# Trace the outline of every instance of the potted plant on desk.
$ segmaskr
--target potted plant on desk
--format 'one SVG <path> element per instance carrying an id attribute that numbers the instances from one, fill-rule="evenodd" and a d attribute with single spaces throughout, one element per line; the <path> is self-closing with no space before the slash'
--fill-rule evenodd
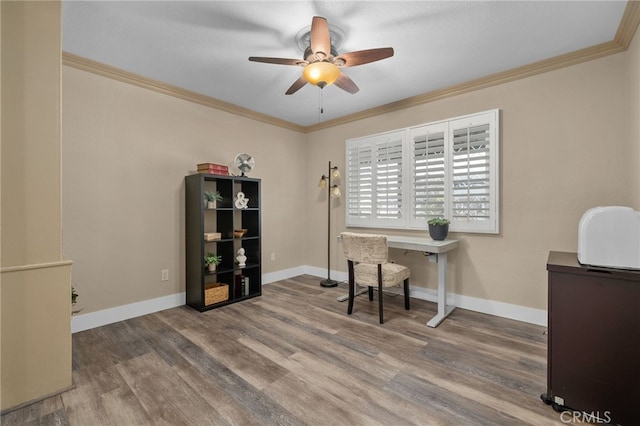
<path id="1" fill-rule="evenodd" d="M 432 239 L 436 241 L 440 241 L 445 240 L 448 234 L 448 229 L 450 221 L 444 218 L 433 218 L 428 221 L 429 229 L 429 233 Z"/>

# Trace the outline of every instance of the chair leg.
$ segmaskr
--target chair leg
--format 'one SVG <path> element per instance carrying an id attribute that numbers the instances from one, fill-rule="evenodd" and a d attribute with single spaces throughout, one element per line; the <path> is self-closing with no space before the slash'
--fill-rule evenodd
<path id="1" fill-rule="evenodd" d="M 349 277 L 348 282 L 349 289 L 348 302 L 348 315 L 352 315 L 355 294 L 354 269 L 352 261 L 348 261 L 348 273 Z"/>
<path id="2" fill-rule="evenodd" d="M 405 310 L 410 310 L 410 303 L 409 292 L 410 294 L 409 287 L 409 280 L 408 278 L 404 280 L 404 296 L 405 306 Z"/>
<path id="3" fill-rule="evenodd" d="M 378 263 L 378 289 L 379 295 L 378 293 L 379 301 L 379 323 L 382 324 L 384 323 L 383 316 L 383 294 L 382 287 L 382 265 Z"/>
<path id="4" fill-rule="evenodd" d="M 374 287 L 370 286 L 368 288 L 368 293 L 369 301 L 373 301 L 373 288 Z"/>

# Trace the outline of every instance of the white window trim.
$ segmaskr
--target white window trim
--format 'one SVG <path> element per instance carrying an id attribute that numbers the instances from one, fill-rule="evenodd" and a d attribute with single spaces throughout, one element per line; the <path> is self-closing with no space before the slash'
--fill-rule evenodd
<path id="1" fill-rule="evenodd" d="M 449 228 L 450 232 L 465 232 L 498 234 L 500 229 L 499 204 L 500 206 L 499 181 L 500 136 L 499 131 L 500 112 L 498 108 L 482 112 L 424 124 L 368 136 L 347 140 L 345 151 L 345 170 L 349 176 L 349 150 L 356 146 L 368 145 L 373 147 L 390 137 L 402 137 L 402 184 L 401 193 L 402 205 L 400 216 L 395 218 L 355 217 L 350 216 L 349 202 L 350 192 L 348 177 L 345 186 L 346 207 L 345 212 L 347 227 L 361 227 L 407 229 L 417 229 L 424 230 L 427 226 L 425 217 L 415 217 L 416 205 L 416 198 L 413 192 L 413 183 L 416 176 L 414 145 L 414 138 L 427 129 L 444 132 L 445 188 L 444 217 L 452 221 Z M 460 128 L 461 123 L 463 127 L 489 124 L 489 171 L 488 175 L 489 183 L 488 220 L 480 220 L 452 218 L 453 167 L 452 163 L 453 131 Z M 376 188 L 375 181 L 372 187 Z"/>

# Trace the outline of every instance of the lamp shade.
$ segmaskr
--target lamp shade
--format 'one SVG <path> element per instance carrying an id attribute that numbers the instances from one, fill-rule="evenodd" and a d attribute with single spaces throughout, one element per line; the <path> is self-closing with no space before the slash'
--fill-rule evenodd
<path id="1" fill-rule="evenodd" d="M 333 167 L 331 173 L 332 177 L 337 179 L 338 177 L 339 179 L 340 175 L 338 167 L 336 166 L 337 167 Z"/>
<path id="2" fill-rule="evenodd" d="M 339 187 L 336 185 L 335 185 L 331 187 L 331 197 L 333 198 L 337 198 L 341 196 L 341 193 Z"/>
<path id="3" fill-rule="evenodd" d="M 318 184 L 318 187 L 322 189 L 326 188 L 327 186 L 327 177 L 324 175 L 323 175 L 320 180 Z"/>
<path id="4" fill-rule="evenodd" d="M 335 82 L 340 74 L 340 69 L 335 65 L 329 62 L 321 61 L 317 61 L 306 66 L 303 70 L 303 75 L 308 82 L 322 88 Z"/>

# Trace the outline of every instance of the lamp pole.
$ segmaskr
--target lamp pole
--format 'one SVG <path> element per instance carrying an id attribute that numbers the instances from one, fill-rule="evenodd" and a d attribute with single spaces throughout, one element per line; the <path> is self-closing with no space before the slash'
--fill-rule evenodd
<path id="1" fill-rule="evenodd" d="M 332 185 L 332 177 L 338 178 L 339 176 L 338 168 L 331 165 L 331 161 L 329 161 L 328 174 L 322 176 L 320 183 L 321 186 L 326 184 L 328 198 L 327 202 L 328 206 L 328 219 L 327 242 L 327 278 L 319 283 L 323 287 L 336 287 L 339 283 L 336 281 L 331 279 L 330 275 L 331 233 L 331 200 L 332 196 L 338 197 L 340 193 L 337 185 Z"/>

